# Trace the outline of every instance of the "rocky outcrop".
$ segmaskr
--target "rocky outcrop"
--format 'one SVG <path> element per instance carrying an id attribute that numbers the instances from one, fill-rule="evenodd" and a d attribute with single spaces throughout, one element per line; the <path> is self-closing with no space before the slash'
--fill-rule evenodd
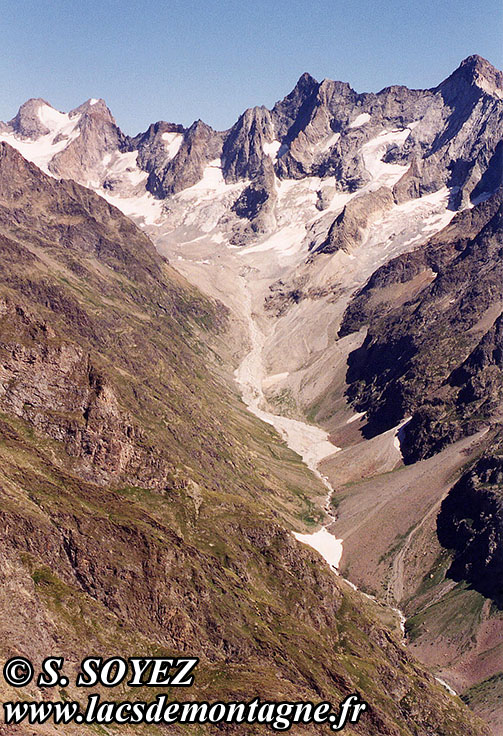
<path id="1" fill-rule="evenodd" d="M 397 304 L 396 286 L 407 284 L 407 301 L 409 301 L 434 279 L 440 270 L 447 270 L 449 266 L 497 213 L 502 198 L 499 193 L 478 206 L 456 214 L 449 224 L 432 237 L 422 246 L 390 260 L 375 271 L 364 286 L 355 294 L 345 311 L 339 332 L 340 336 L 345 336 L 360 329 L 364 325 L 372 322 L 376 319 L 389 313 L 397 306 L 403 306 L 403 300 Z"/>
<path id="2" fill-rule="evenodd" d="M 454 557 L 447 575 L 456 580 L 467 580 L 471 586 L 503 607 L 503 473 L 502 440 L 500 435 L 494 442 L 492 446 L 476 464 L 463 475 L 450 491 L 443 503 L 437 522 L 438 537 L 442 545 L 453 552 Z"/>
<path id="3" fill-rule="evenodd" d="M 307 120 L 310 110 L 314 104 L 319 87 L 319 83 L 307 72 L 302 74 L 292 91 L 282 100 L 277 102 L 274 106 L 272 111 L 274 118 L 278 137 L 282 140 L 293 140 L 300 129 Z"/>
<path id="4" fill-rule="evenodd" d="M 6 299 L 0 302 L 2 321 L 0 332 L 0 405 L 3 411 L 9 412 L 27 421 L 37 430 L 62 443 L 68 455 L 80 459 L 82 476 L 102 483 L 122 479 L 136 485 L 162 487 L 173 470 L 171 466 L 156 453 L 142 447 L 143 431 L 120 406 L 115 389 L 104 374 L 92 363 L 88 352 L 74 343 L 63 340 L 47 322 L 41 322 L 19 304 Z"/>
<path id="5" fill-rule="evenodd" d="M 41 98 L 31 98 L 24 103 L 20 108 L 16 116 L 6 125 L 3 126 L 5 130 L 10 129 L 20 136 L 26 138 L 36 139 L 51 132 L 50 130 L 42 121 L 39 114 L 41 107 L 51 107 L 46 101 Z"/>
<path id="6" fill-rule="evenodd" d="M 309 84 L 309 92 L 298 114 L 298 118 L 288 131 L 286 139 L 290 149 L 278 160 L 276 168 L 279 176 L 299 178 L 308 175 L 337 177 L 340 188 L 353 191 L 367 182 L 368 178 L 359 152 L 363 144 L 385 130 L 403 129 L 424 116 L 432 103 L 434 97 L 430 92 L 409 90 L 404 87 L 389 87 L 376 94 L 358 94 L 346 83 L 325 80 L 316 86 Z M 287 99 L 273 108 L 273 116 L 277 111 L 281 114 L 292 105 Z"/>
<path id="7" fill-rule="evenodd" d="M 137 162 L 141 169 L 150 174 L 156 170 L 161 171 L 167 166 L 168 162 L 172 160 L 178 151 L 186 131 L 184 127 L 180 125 L 163 121 L 159 121 L 149 126 L 148 130 L 138 135 L 130 140 L 128 147 L 130 151 L 138 150 Z"/>
<path id="8" fill-rule="evenodd" d="M 102 171 L 104 156 L 125 150 L 127 140 L 125 135 L 119 129 L 110 111 L 102 99 L 87 102 L 69 113 L 69 118 L 79 118 L 75 130 L 72 134 L 72 139 L 62 151 L 55 154 L 48 166 L 50 172 L 62 178 L 70 178 L 83 183 L 90 181 Z"/>
<path id="9" fill-rule="evenodd" d="M 277 197 L 272 162 L 267 158 L 262 162 L 260 171 L 252 182 L 246 187 L 232 206 L 232 211 L 241 220 L 234 224 L 230 241 L 233 245 L 245 245 L 260 235 L 269 232 L 275 227 L 276 221 L 274 213 L 274 209 Z"/>
<path id="10" fill-rule="evenodd" d="M 146 189 L 159 198 L 165 198 L 195 184 L 200 180 L 207 165 L 212 161 L 219 158 L 222 150 L 222 136 L 214 131 L 211 127 L 199 120 L 193 123 L 184 133 L 183 140 L 177 153 L 173 158 L 163 157 L 148 164 L 150 170 Z"/>
<path id="11" fill-rule="evenodd" d="M 474 433 L 494 417 L 498 417 L 503 403 L 503 394 L 501 388 L 503 380 L 503 314 L 500 315 L 460 367 L 453 370 L 446 382 L 445 387 L 430 399 L 425 401 L 414 414 L 404 434 L 402 445 L 402 452 L 407 460 L 412 461 L 431 455 L 457 439 Z"/>
<path id="12" fill-rule="evenodd" d="M 503 95 L 502 74 L 481 57 L 473 56 L 463 61 L 457 70 L 433 90 L 436 101 L 435 105 L 414 129 L 400 151 L 390 155 L 389 160 L 401 162 L 415 160 L 419 167 L 419 171 L 406 173 L 404 182 L 397 183 L 397 195 L 403 198 L 405 192 L 413 187 L 419 195 L 437 190 L 445 185 L 456 190 L 453 194 L 452 207 L 456 209 L 466 205 L 480 193 L 479 182 L 491 164 L 501 140 L 501 132 L 503 120 Z M 503 175 L 500 170 L 499 179 L 489 192 L 501 185 Z"/>
<path id="13" fill-rule="evenodd" d="M 422 249 L 396 258 L 378 270 L 346 310 L 340 334 L 345 335 L 368 323 L 368 333 L 362 346 L 350 356 L 348 374 L 349 394 L 359 411 L 368 411 L 367 433 L 376 434 L 395 425 L 409 413 L 413 416 L 404 432 L 402 447 L 405 459 L 409 462 L 428 456 L 459 437 L 471 433 L 497 415 L 502 406 L 500 346 L 503 301 L 501 263 L 502 241 L 502 192 L 470 211 L 461 214 Z"/>
<path id="14" fill-rule="evenodd" d="M 333 253 L 339 250 L 349 253 L 363 241 L 366 229 L 392 207 L 394 202 L 391 190 L 382 186 L 379 190 L 361 195 L 352 199 L 335 219 L 329 230 L 326 240 L 316 248 L 316 252 Z"/>
<path id="15" fill-rule="evenodd" d="M 256 107 L 247 110 L 230 130 L 225 138 L 222 154 L 222 168 L 225 180 L 231 183 L 245 179 L 253 179 L 258 176 L 263 176 L 265 159 L 270 156 L 267 152 L 267 145 L 273 143 L 275 136 L 271 113 L 264 107 Z"/>
<path id="16" fill-rule="evenodd" d="M 246 110 L 225 137 L 222 154 L 222 173 L 227 183 L 235 183 L 240 180 L 251 180 L 230 208 L 239 219 L 232 224 L 230 242 L 235 245 L 245 245 L 259 236 L 274 229 L 276 222 L 274 211 L 277 198 L 273 163 L 275 134 L 273 127 L 271 113 L 264 107 Z"/>

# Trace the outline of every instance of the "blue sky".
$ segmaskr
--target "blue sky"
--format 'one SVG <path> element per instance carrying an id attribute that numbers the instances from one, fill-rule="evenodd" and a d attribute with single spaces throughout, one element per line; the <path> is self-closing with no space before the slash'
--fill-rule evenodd
<path id="1" fill-rule="evenodd" d="M 124 132 L 136 133 L 158 118 L 188 124 L 199 117 L 218 129 L 228 128 L 246 107 L 263 104 L 269 106 L 288 93 L 305 70 L 320 80 L 325 77 L 347 81 L 358 91 L 376 91 L 394 82 L 414 87 L 432 87 L 441 81 L 467 56 L 476 52 L 503 68 L 503 12 L 501 0 L 486 0 L 482 3 L 465 0 L 401 0 L 268 0 L 205 0 L 100 0 L 0 0 L 0 68 L 1 74 L 0 119 L 10 119 L 28 97 L 43 97 L 60 110 L 69 110 L 90 97 L 104 97 Z"/>

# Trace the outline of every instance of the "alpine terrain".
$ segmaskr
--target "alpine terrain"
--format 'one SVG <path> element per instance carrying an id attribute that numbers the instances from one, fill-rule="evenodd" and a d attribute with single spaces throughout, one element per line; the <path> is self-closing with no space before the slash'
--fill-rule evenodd
<path id="1" fill-rule="evenodd" d="M 71 673 L 85 656 L 198 656 L 194 685 L 175 700 L 339 701 L 356 691 L 370 708 L 343 733 L 391 736 L 503 736 L 503 74 L 479 56 L 471 56 L 435 88 L 418 91 L 395 85 L 374 93 L 357 93 L 346 83 L 302 75 L 293 90 L 272 108 L 250 107 L 227 131 L 216 131 L 199 119 L 189 127 L 159 120 L 134 137 L 123 134 L 103 100 L 91 99 L 65 114 L 42 99 L 29 99 L 9 122 L 0 123 L 0 432 L 0 652 L 3 658 L 26 656 L 39 666 L 46 656 L 63 656 Z M 121 733 L 263 733 L 265 726 L 211 726 L 121 727 Z M 2 700 L 56 697 L 33 684 L 19 691 L 1 683 Z M 64 733 L 49 725 L 9 727 L 8 734 Z M 69 684 L 56 698 L 84 701 L 88 694 Z M 119 699 L 154 699 L 158 692 L 124 689 Z M 293 726 L 292 733 L 329 733 L 329 725 Z M 64 736 L 99 731 L 68 724 Z"/>

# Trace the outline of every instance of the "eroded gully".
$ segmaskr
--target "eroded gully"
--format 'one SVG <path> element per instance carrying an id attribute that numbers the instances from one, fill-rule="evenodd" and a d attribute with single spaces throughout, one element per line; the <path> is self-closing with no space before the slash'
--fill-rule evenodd
<path id="1" fill-rule="evenodd" d="M 343 540 L 336 537 L 327 530 L 335 519 L 330 503 L 334 490 L 327 477 L 320 473 L 318 466 L 320 461 L 341 450 L 330 442 L 328 433 L 320 427 L 272 413 L 263 408 L 266 402 L 262 387 L 263 380 L 266 376 L 263 361 L 263 350 L 266 336 L 260 328 L 254 315 L 251 296 L 245 277 L 241 275 L 243 290 L 243 316 L 248 323 L 250 348 L 235 372 L 236 381 L 241 391 L 241 395 L 250 412 L 265 422 L 275 427 L 290 448 L 299 455 L 307 466 L 321 481 L 327 490 L 324 508 L 328 520 L 319 530 L 311 534 L 293 533 L 297 540 L 310 546 L 318 551 L 337 575 L 343 549 Z M 405 615 L 398 609 L 390 606 L 398 618 L 402 634 L 404 634 Z M 353 590 L 358 590 L 354 583 L 344 580 Z M 376 601 L 374 597 L 361 592 L 367 598 Z"/>

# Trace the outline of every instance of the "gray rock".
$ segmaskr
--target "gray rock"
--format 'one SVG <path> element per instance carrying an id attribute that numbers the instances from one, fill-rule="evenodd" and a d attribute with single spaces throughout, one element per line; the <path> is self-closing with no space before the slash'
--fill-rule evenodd
<path id="1" fill-rule="evenodd" d="M 317 252 L 332 253 L 341 250 L 349 253 L 363 240 L 365 229 L 378 219 L 384 212 L 392 208 L 394 201 L 391 189 L 382 186 L 379 190 L 358 196 L 350 200 L 339 215 L 335 219 L 329 230 L 326 240 L 317 248 Z"/>
<path id="2" fill-rule="evenodd" d="M 222 167 L 225 180 L 230 183 L 245 179 L 252 179 L 259 176 L 263 176 L 264 162 L 270 156 L 264 152 L 264 144 L 271 143 L 275 138 L 274 128 L 271 113 L 264 107 L 257 107 L 246 110 L 226 136 L 223 146 L 222 159 Z"/>
<path id="3" fill-rule="evenodd" d="M 81 116 L 77 126 L 78 134 L 64 149 L 53 157 L 49 164 L 49 170 L 54 174 L 62 178 L 71 178 L 77 181 L 86 182 L 93 177 L 96 171 L 100 171 L 103 165 L 103 159 L 105 155 L 124 150 L 126 146 L 127 138 L 118 127 L 110 111 L 104 101 L 100 99 L 92 105 L 90 100 L 69 113 L 70 117 Z"/>
<path id="4" fill-rule="evenodd" d="M 241 219 L 233 225 L 230 242 L 235 245 L 246 245 L 258 236 L 273 230 L 276 224 L 274 212 L 277 197 L 274 182 L 274 173 L 272 163 L 268 156 L 263 161 L 259 172 L 254 180 L 244 190 L 232 206 L 232 211 Z"/>
<path id="5" fill-rule="evenodd" d="M 167 156 L 165 152 L 161 152 L 158 143 L 158 139 L 154 141 L 154 147 L 144 147 L 139 160 L 140 166 L 149 172 L 146 189 L 159 198 L 165 198 L 195 184 L 202 178 L 204 170 L 210 161 L 220 158 L 222 150 L 222 134 L 217 132 L 199 119 L 183 132 L 184 137 L 179 150 L 172 159 Z"/>
<path id="6" fill-rule="evenodd" d="M 41 98 L 32 98 L 25 102 L 20 108 L 16 116 L 9 122 L 8 127 L 19 136 L 29 138 L 36 139 L 51 132 L 42 122 L 38 114 L 41 107 L 45 105 L 52 107 L 46 101 Z"/>

